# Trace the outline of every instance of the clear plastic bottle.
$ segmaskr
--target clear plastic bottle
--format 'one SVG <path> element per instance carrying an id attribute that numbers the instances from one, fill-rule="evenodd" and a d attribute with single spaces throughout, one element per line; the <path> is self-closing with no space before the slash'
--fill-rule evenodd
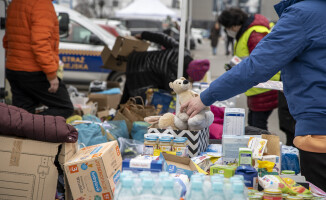
<path id="1" fill-rule="evenodd" d="M 203 181 L 200 181 L 202 180 L 195 178 L 197 179 L 192 179 L 190 188 L 189 193 L 189 194 L 186 199 L 189 200 L 206 200 L 205 195 L 205 194 L 202 187 Z"/>
<path id="2" fill-rule="evenodd" d="M 178 200 L 178 198 L 175 192 L 174 187 L 174 179 L 171 177 L 167 177 L 169 178 L 165 178 L 162 183 L 163 187 L 163 189 L 160 200 Z"/>
<path id="3" fill-rule="evenodd" d="M 232 199 L 233 193 L 232 188 L 232 184 L 229 182 L 224 181 L 224 186 L 223 190 L 224 190 L 225 199 L 230 200 Z"/>
<path id="4" fill-rule="evenodd" d="M 152 178 L 150 177 L 144 177 L 142 180 L 142 189 L 141 191 L 138 199 L 154 200 L 158 200 L 160 199 L 153 191 L 154 182 Z"/>
<path id="5" fill-rule="evenodd" d="M 133 200 L 135 196 L 135 191 L 134 193 L 133 187 L 134 183 L 131 177 L 126 177 L 122 180 L 121 181 L 121 187 L 118 193 L 116 194 L 115 195 L 114 200 Z"/>
<path id="6" fill-rule="evenodd" d="M 225 200 L 225 198 L 223 188 L 223 182 L 221 181 L 214 181 L 216 182 L 212 182 L 212 190 L 209 200 Z"/>
<path id="7" fill-rule="evenodd" d="M 246 200 L 246 198 L 244 194 L 244 184 L 240 182 L 235 182 L 233 185 L 233 193 L 232 200 Z"/>

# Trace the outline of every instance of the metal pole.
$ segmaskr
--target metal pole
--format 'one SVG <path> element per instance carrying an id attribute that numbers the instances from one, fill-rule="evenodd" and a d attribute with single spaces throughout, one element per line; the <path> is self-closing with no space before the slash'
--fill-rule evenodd
<path id="1" fill-rule="evenodd" d="M 188 5 L 189 3 L 188 8 L 188 18 L 187 22 L 188 20 L 187 29 L 187 49 L 190 50 L 191 48 L 191 42 L 190 44 L 191 37 L 191 33 L 192 17 L 192 9 L 193 5 L 192 0 L 189 0 Z"/>
<path id="2" fill-rule="evenodd" d="M 186 24 L 187 14 L 188 0 L 182 0 L 181 15 L 181 28 L 180 32 L 179 49 L 178 67 L 178 71 L 177 78 L 179 78 L 183 76 L 184 55 L 185 42 L 185 38 Z M 177 95 L 176 110 L 177 111 L 180 109 L 179 100 L 178 96 Z"/>

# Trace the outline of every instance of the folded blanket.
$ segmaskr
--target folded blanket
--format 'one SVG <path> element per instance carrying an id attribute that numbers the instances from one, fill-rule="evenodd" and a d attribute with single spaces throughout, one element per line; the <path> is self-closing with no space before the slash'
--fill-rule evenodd
<path id="1" fill-rule="evenodd" d="M 66 123 L 65 119 L 60 116 L 46 116 L 28 113 L 28 112 L 24 110 L 17 107 L 4 104 L 0 102 L 0 135 L 4 135 L 15 136 L 41 141 L 59 143 L 65 142 L 72 143 L 76 142 L 78 138 L 78 133 L 76 129 L 72 126 Z"/>

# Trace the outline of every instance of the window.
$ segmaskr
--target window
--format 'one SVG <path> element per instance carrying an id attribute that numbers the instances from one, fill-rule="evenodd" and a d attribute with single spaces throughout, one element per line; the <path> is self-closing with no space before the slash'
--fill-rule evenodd
<path id="1" fill-rule="evenodd" d="M 87 29 L 76 22 L 72 20 L 70 20 L 69 29 L 69 36 L 65 38 L 61 38 L 60 41 L 63 42 L 79 43 L 84 44 L 90 44 L 90 37 L 92 33 L 92 32 Z"/>

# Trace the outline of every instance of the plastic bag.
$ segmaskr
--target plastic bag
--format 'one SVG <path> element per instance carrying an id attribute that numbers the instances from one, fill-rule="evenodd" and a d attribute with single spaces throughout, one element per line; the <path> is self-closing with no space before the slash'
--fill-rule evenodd
<path id="1" fill-rule="evenodd" d="M 281 170 L 291 170 L 295 172 L 295 174 L 299 174 L 300 172 L 299 155 L 299 150 L 296 148 L 291 146 L 287 146 L 283 145 L 282 148 L 282 155 Z"/>
<path id="2" fill-rule="evenodd" d="M 259 184 L 265 189 L 278 189 L 282 190 L 282 193 L 286 193 L 291 195 L 304 194 L 311 194 L 311 192 L 304 187 L 296 183 L 293 179 L 289 178 L 281 178 L 280 176 L 274 175 L 267 175 L 262 178 L 259 178 Z"/>
<path id="3" fill-rule="evenodd" d="M 120 137 L 126 138 L 129 139 L 129 135 L 127 125 L 125 121 L 123 120 L 118 120 L 116 121 L 106 121 L 102 124 L 103 128 L 104 128 L 109 131 L 114 138 L 117 139 Z"/>
<path id="4" fill-rule="evenodd" d="M 147 132 L 149 130 L 147 130 L 150 125 L 149 123 L 141 121 L 138 121 L 134 122 L 132 127 L 131 134 L 132 138 L 135 140 L 137 140 L 143 143 L 144 141 L 144 136 Z"/>
<path id="5" fill-rule="evenodd" d="M 81 124 L 75 125 L 75 126 L 78 131 L 78 143 L 82 143 L 86 145 L 84 146 L 90 146 L 102 143 L 108 142 L 106 134 L 106 132 L 99 124 L 91 123 L 83 123 Z"/>
<path id="6" fill-rule="evenodd" d="M 120 137 L 119 136 L 118 140 L 120 148 L 120 151 L 123 159 L 130 158 L 134 158 L 137 156 L 142 154 L 143 152 L 143 146 L 144 146 L 142 142 L 136 140 L 128 139 Z"/>

